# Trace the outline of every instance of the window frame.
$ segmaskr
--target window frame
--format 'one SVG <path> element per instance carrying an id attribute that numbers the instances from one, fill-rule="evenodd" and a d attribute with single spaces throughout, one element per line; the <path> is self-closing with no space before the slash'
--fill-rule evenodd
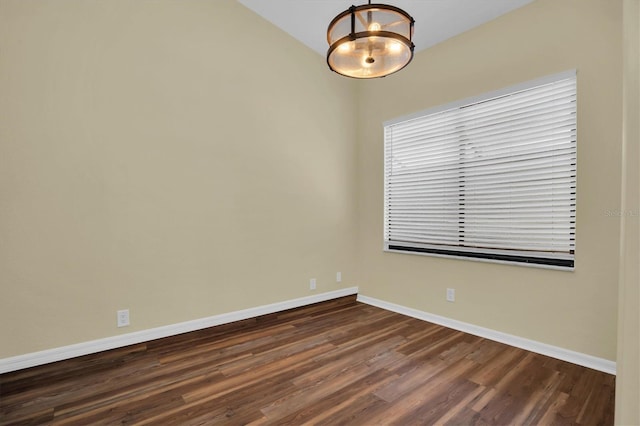
<path id="1" fill-rule="evenodd" d="M 443 258 L 468 260 L 569 271 L 575 271 L 575 248 L 577 217 L 577 134 L 578 96 L 577 71 L 573 69 L 507 87 L 479 95 L 459 100 L 389 120 L 383 123 L 384 135 L 383 157 L 384 163 L 384 175 L 383 250 L 386 252 L 423 255 Z M 554 252 L 551 256 L 548 251 L 527 251 L 523 250 L 478 248 L 443 244 L 408 243 L 400 244 L 387 240 L 389 222 L 388 215 L 387 193 L 389 187 L 387 167 L 388 163 L 387 152 L 387 127 L 451 110 L 455 111 L 474 104 L 479 104 L 520 92 L 568 79 L 575 79 L 575 123 L 573 144 L 575 149 L 575 162 L 573 171 L 572 194 L 568 197 L 572 203 L 572 235 L 569 239 L 573 244 L 572 249 L 567 253 Z"/>

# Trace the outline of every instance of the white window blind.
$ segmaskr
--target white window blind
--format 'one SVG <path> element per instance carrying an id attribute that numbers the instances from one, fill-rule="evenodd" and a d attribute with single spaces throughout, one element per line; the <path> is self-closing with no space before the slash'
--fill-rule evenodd
<path id="1" fill-rule="evenodd" d="M 456 103 L 385 123 L 384 241 L 385 249 L 509 262 L 519 262 L 573 269 L 575 246 L 576 161 L 576 74 L 572 71 L 473 99 Z"/>

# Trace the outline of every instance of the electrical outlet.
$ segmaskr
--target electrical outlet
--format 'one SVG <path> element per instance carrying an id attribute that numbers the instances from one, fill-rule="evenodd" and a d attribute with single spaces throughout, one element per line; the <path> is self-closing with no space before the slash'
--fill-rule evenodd
<path id="1" fill-rule="evenodd" d="M 342 277 L 341 272 L 337 272 L 336 275 L 336 282 L 339 283 L 342 281 Z"/>
<path id="2" fill-rule="evenodd" d="M 129 313 L 129 309 L 124 309 L 126 310 L 118 310 L 117 313 L 117 327 L 122 327 L 129 326 L 130 324 Z"/>
<path id="3" fill-rule="evenodd" d="M 309 286 L 310 290 L 315 290 L 316 288 L 316 280 L 317 279 L 314 278 L 310 279 Z"/>
<path id="4" fill-rule="evenodd" d="M 450 302 L 455 302 L 455 289 L 451 288 L 447 288 L 446 293 L 446 300 Z"/>

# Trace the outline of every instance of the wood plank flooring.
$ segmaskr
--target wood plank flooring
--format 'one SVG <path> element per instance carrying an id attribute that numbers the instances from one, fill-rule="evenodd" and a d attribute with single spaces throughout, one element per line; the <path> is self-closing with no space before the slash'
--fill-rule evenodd
<path id="1" fill-rule="evenodd" d="M 530 425 L 613 425 L 614 399 L 614 376 L 512 347 L 356 302 L 353 296 L 275 314 L 87 356 L 0 375 L 0 425 L 76 425 L 121 424 L 154 425 L 269 425 L 325 424 L 330 425 Z"/>

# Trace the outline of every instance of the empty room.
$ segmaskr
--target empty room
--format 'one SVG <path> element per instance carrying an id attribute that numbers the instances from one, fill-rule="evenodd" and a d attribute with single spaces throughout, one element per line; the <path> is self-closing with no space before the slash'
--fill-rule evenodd
<path id="1" fill-rule="evenodd" d="M 473 425 L 640 425 L 640 149 L 640 2 L 636 0 L 406 0 L 356 3 L 335 0 L 0 0 L 0 425 L 91 425 L 96 424 L 229 425 Z"/>

